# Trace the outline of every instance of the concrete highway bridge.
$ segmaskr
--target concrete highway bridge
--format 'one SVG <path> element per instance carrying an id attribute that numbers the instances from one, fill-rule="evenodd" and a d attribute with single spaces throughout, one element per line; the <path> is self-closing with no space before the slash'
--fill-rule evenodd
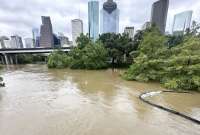
<path id="1" fill-rule="evenodd" d="M 17 54 L 43 54 L 47 55 L 56 50 L 54 49 L 56 48 L 19 48 L 15 49 L 8 48 L 4 49 L 0 49 L 0 59 L 2 64 L 6 64 L 6 65 L 11 64 L 15 64 L 19 63 L 17 61 Z M 59 48 L 59 50 L 66 52 L 68 52 L 72 49 L 69 47 L 65 47 L 63 48 Z"/>

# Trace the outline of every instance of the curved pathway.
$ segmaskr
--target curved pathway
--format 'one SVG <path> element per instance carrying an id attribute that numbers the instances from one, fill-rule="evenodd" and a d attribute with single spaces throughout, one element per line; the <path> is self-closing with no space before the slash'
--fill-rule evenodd
<path id="1" fill-rule="evenodd" d="M 184 114 L 182 113 L 169 108 L 156 104 L 145 99 L 147 97 L 156 95 L 162 93 L 186 93 L 191 94 L 188 92 L 183 92 L 167 91 L 159 91 L 157 92 L 150 92 L 142 93 L 139 97 L 139 99 L 148 104 L 152 106 L 160 109 L 171 113 L 177 115 L 186 119 L 192 121 L 192 122 L 197 124 L 200 125 L 200 121 Z"/>

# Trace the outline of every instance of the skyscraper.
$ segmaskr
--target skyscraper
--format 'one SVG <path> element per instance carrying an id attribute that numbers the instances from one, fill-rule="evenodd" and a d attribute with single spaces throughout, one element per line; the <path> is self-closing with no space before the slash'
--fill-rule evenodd
<path id="1" fill-rule="evenodd" d="M 35 47 L 39 47 L 39 42 L 40 36 L 39 29 L 37 28 L 36 28 L 32 29 L 32 31 L 33 45 Z"/>
<path id="2" fill-rule="evenodd" d="M 61 47 L 70 47 L 74 44 L 72 43 L 70 43 L 72 42 L 68 40 L 70 39 L 63 34 L 61 33 L 60 32 L 58 37 L 60 41 Z"/>
<path id="3" fill-rule="evenodd" d="M 11 37 L 11 48 L 23 48 L 23 44 L 22 39 L 20 36 L 16 35 L 12 36 Z"/>
<path id="4" fill-rule="evenodd" d="M 118 10 L 116 2 L 113 2 L 113 0 L 106 0 L 108 1 L 103 4 L 103 9 L 101 11 L 101 33 L 118 33 L 119 31 L 119 8 Z"/>
<path id="5" fill-rule="evenodd" d="M 82 20 L 78 19 L 75 19 L 71 21 L 72 25 L 72 33 L 73 45 L 76 46 L 76 41 L 77 37 L 79 37 L 82 32 L 83 34 L 83 24 Z"/>
<path id="6" fill-rule="evenodd" d="M 60 48 L 61 46 L 60 40 L 56 34 L 53 34 L 54 44 L 53 48 L 54 47 L 55 48 Z"/>
<path id="7" fill-rule="evenodd" d="M 34 47 L 33 43 L 33 39 L 31 38 L 26 38 L 24 39 L 25 43 L 25 47 L 28 48 L 33 48 Z"/>
<path id="8" fill-rule="evenodd" d="M 148 21 L 144 23 L 142 27 L 142 30 L 146 30 L 146 29 L 151 27 L 151 22 Z"/>
<path id="9" fill-rule="evenodd" d="M 97 38 L 98 40 L 99 34 L 99 2 L 96 0 L 90 0 L 88 3 L 88 21 L 89 35 L 90 37 L 94 42 Z"/>
<path id="10" fill-rule="evenodd" d="M 5 36 L 1 36 L 0 39 L 0 48 L 10 48 L 6 46 L 5 41 L 9 40 L 9 38 Z"/>
<path id="11" fill-rule="evenodd" d="M 151 16 L 151 24 L 155 24 L 158 27 L 162 34 L 166 33 L 165 32 L 167 17 L 169 4 L 169 0 L 160 0 L 158 1 L 154 3 L 153 3 L 152 7 Z"/>
<path id="12" fill-rule="evenodd" d="M 134 27 L 125 27 L 124 32 L 124 33 L 128 34 L 129 38 L 133 39 L 134 37 Z"/>
<path id="13" fill-rule="evenodd" d="M 40 31 L 40 47 L 53 47 L 54 43 L 53 38 L 53 33 L 52 26 L 50 18 L 51 17 L 45 16 L 40 17 L 42 18 L 42 23 Z"/>
<path id="14" fill-rule="evenodd" d="M 184 34 L 185 31 L 190 28 L 191 21 L 192 17 L 193 11 L 186 11 L 175 15 L 174 18 L 173 26 L 172 31 L 174 35 Z"/>

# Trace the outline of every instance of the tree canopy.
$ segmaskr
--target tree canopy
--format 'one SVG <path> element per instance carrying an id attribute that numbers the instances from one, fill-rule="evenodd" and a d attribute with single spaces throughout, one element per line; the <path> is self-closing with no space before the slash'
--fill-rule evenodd
<path id="1" fill-rule="evenodd" d="M 199 90 L 200 90 L 200 39 L 195 36 L 185 37 L 182 43 L 172 48 L 168 48 L 166 45 L 167 38 L 159 33 L 159 31 L 155 27 L 151 27 L 151 31 L 145 31 L 143 39 L 139 47 L 139 54 L 127 72 L 124 73 L 123 77 L 129 80 L 146 81 L 158 81 L 162 83 L 165 87 L 173 89 Z"/>

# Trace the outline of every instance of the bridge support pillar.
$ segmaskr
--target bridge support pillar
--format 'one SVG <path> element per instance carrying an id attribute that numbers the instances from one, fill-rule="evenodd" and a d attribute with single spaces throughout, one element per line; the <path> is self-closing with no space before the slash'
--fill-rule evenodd
<path id="1" fill-rule="evenodd" d="M 14 64 L 13 61 L 13 56 L 11 54 L 9 57 L 10 64 Z"/>
<path id="2" fill-rule="evenodd" d="M 17 55 L 14 55 L 15 63 L 15 64 L 19 64 L 18 63 Z"/>
<path id="3" fill-rule="evenodd" d="M 7 54 L 3 54 L 5 59 L 5 64 L 8 65 L 9 65 L 9 61 L 8 56 Z"/>
<path id="4" fill-rule="evenodd" d="M 1 54 L 0 59 L 1 57 L 1 64 L 5 65 L 3 64 L 5 64 L 4 58 Z"/>

